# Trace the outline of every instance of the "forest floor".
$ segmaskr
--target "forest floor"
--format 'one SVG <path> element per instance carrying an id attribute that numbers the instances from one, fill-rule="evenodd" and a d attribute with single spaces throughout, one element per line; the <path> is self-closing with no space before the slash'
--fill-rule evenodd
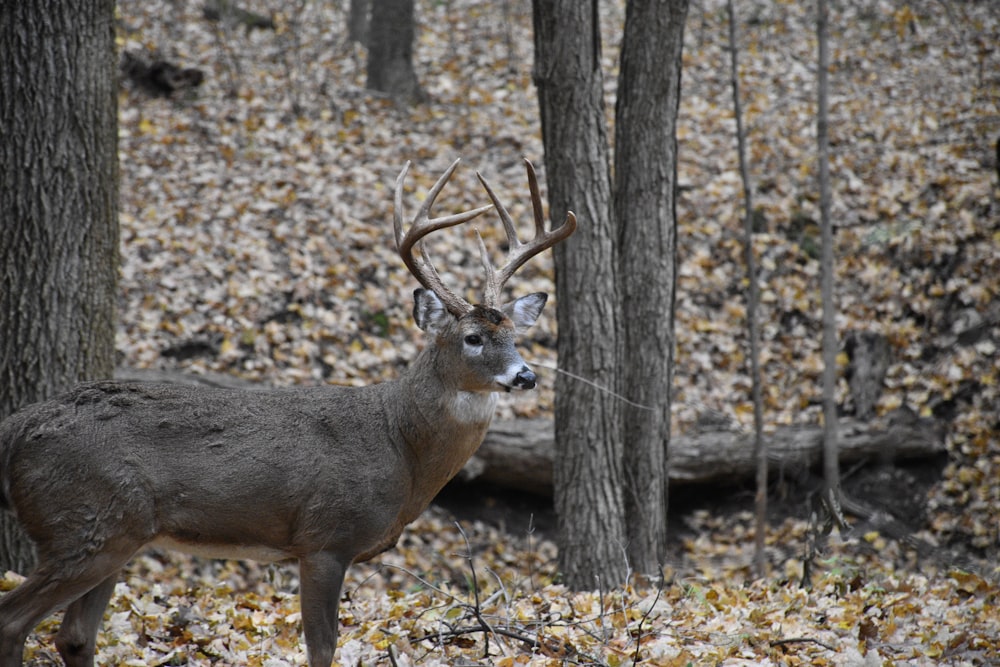
<path id="1" fill-rule="evenodd" d="M 878 332 L 889 339 L 892 355 L 878 414 L 901 408 L 944 423 L 947 460 L 904 469 L 886 465 L 848 473 L 855 494 L 905 506 L 903 533 L 891 536 L 858 522 L 818 544 L 805 502 L 809 481 L 776 485 L 767 542 L 768 576 L 752 578 L 752 492 L 746 488 L 675 491 L 671 556 L 664 583 L 572 593 L 559 583 L 549 502 L 456 487 L 406 531 L 397 548 L 349 571 L 341 613 L 340 665 L 599 665 L 1000 664 L 1000 354 L 1000 213 L 997 142 L 1000 133 L 1000 7 L 994 2 L 837 3 L 832 12 L 831 135 L 836 238 L 838 330 Z M 484 197 L 471 174 L 480 169 L 519 220 L 529 214 L 521 157 L 530 157 L 546 183 L 534 85 L 530 5 L 522 0 L 419 2 L 416 62 L 428 101 L 409 108 L 364 90 L 364 53 L 345 41 L 345 2 L 247 3 L 243 6 L 274 17 L 275 30 L 205 20 L 201 3 L 120 0 L 118 26 L 122 51 L 202 70 L 203 84 L 160 97 L 126 80 L 120 96 L 122 270 L 119 345 L 121 366 L 226 374 L 265 384 L 364 384 L 393 377 L 418 351 L 421 337 L 410 319 L 412 280 L 394 252 L 390 231 L 392 183 L 409 159 L 408 210 L 456 156 L 466 160 L 438 202 L 440 212 L 476 207 Z M 761 266 L 764 390 L 766 427 L 818 423 L 821 367 L 815 127 L 816 45 L 812 4 L 772 0 L 741 7 L 740 71 L 755 197 L 755 249 Z M 679 259 L 674 430 L 682 433 L 709 412 L 748 428 L 752 414 L 746 349 L 740 179 L 735 148 L 724 2 L 694 2 L 687 23 L 679 136 Z M 155 553 L 137 558 L 120 582 L 99 641 L 99 663 L 128 665 L 304 665 L 294 567 L 199 561 Z M 477 248 L 468 233 L 450 232 L 430 248 L 449 285 L 479 287 Z M 612 110 L 623 9 L 603 2 L 607 107 Z M 541 368 L 555 365 L 555 319 L 550 308 L 522 344 L 526 359 Z M 503 400 L 504 416 L 544 414 L 552 410 L 552 376 L 544 372 L 539 391 Z M 516 292 L 552 291 L 552 263 L 544 256 L 525 266 L 511 285 Z M 52 618 L 28 640 L 28 665 L 54 664 Z M 852 410 L 844 380 L 837 394 L 845 413 Z M 500 230 L 482 228 L 487 244 L 498 245 Z M 11 588 L 19 578 L 9 573 L 0 588 Z"/>

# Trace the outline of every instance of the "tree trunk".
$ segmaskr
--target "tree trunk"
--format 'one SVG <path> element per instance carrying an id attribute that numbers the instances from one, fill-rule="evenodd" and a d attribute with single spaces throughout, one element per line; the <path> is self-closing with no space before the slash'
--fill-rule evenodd
<path id="1" fill-rule="evenodd" d="M 539 97 L 550 214 L 561 220 L 568 208 L 576 211 L 580 223 L 577 232 L 566 242 L 555 247 L 559 364 L 564 370 L 615 391 L 619 368 L 617 283 L 606 120 L 604 110 L 597 0 L 534 0 L 533 9 L 536 60 L 534 74 Z M 619 399 L 560 373 L 556 380 L 555 418 L 556 422 L 555 503 L 559 519 L 559 565 L 568 585 L 577 589 L 614 586 L 623 582 L 627 573 Z"/>
<path id="2" fill-rule="evenodd" d="M 118 269 L 116 68 L 113 0 L 65 0 L 49 2 L 5 2 L 0 10 L 0 116 L 0 245 L 0 404 L 0 419 L 25 405 L 42 400 L 82 380 L 112 376 L 114 368 L 114 317 Z M 12 532 L 15 524 L 7 513 L 0 516 L 0 570 L 26 571 L 32 562 L 30 543 Z"/>
<path id="3" fill-rule="evenodd" d="M 747 298 L 747 325 L 749 336 L 749 353 L 754 421 L 754 449 L 757 466 L 755 501 L 755 533 L 754 570 L 757 577 L 765 577 L 765 542 L 767 523 L 768 466 L 766 444 L 763 434 L 763 407 L 760 366 L 760 334 L 757 320 L 758 290 L 758 280 L 753 242 L 753 186 L 748 165 L 739 82 L 737 20 L 734 0 L 727 0 L 730 54 L 730 80 L 732 91 L 739 166 L 744 194 L 744 250 L 748 283 Z"/>
<path id="4" fill-rule="evenodd" d="M 350 0 L 349 4 L 348 21 L 348 41 L 366 46 L 368 43 L 369 21 L 369 15 L 371 7 L 371 0 Z"/>
<path id="5" fill-rule="evenodd" d="M 369 24 L 369 51 L 367 69 L 367 88 L 388 94 L 396 101 L 408 104 L 418 103 L 425 98 L 413 66 L 413 48 L 415 33 L 415 15 L 414 0 L 372 0 L 371 17 Z"/>
<path id="6" fill-rule="evenodd" d="M 828 81 L 829 59 L 826 0 L 818 0 L 817 14 L 818 72 L 817 134 L 818 156 L 818 186 L 820 194 L 820 218 L 822 245 L 821 254 L 822 344 L 823 365 L 822 384 L 822 398 L 824 422 L 824 468 L 825 490 L 830 501 L 838 501 L 840 484 L 836 402 L 837 368 L 836 359 L 838 347 L 833 296 L 834 270 L 829 163 L 828 112 Z"/>
<path id="7" fill-rule="evenodd" d="M 868 419 L 876 414 L 876 407 L 882 392 L 885 376 L 892 361 L 891 348 L 888 338 L 883 334 L 874 332 L 853 330 L 845 338 L 845 346 L 849 359 L 849 364 L 847 370 L 848 384 L 854 408 L 854 415 L 860 419 Z"/>
<path id="8" fill-rule="evenodd" d="M 676 123 L 680 98 L 681 58 L 688 0 L 634 0 L 627 3 L 616 109 L 615 160 L 615 211 L 618 218 L 619 259 L 623 304 L 622 319 L 624 344 L 622 362 L 624 395 L 632 402 L 623 405 L 624 487 L 628 552 L 632 568 L 639 573 L 658 574 L 666 556 L 668 480 L 667 455 L 671 417 L 670 407 L 674 344 L 674 310 L 676 275 L 676 192 L 677 156 Z"/>

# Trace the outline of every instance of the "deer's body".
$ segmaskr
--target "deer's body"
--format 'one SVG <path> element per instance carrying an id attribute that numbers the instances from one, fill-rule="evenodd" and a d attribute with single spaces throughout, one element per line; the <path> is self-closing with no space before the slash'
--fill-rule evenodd
<path id="1" fill-rule="evenodd" d="M 571 214 L 560 229 L 545 233 L 534 174 L 528 165 L 537 236 L 529 245 L 518 242 L 509 215 L 483 180 L 505 226 L 510 247 L 509 261 L 497 277 L 481 244 L 487 275 L 486 305 L 471 305 L 447 289 L 419 246 L 429 232 L 469 220 L 491 207 L 429 220 L 428 211 L 458 161 L 433 186 L 409 231 L 403 235 L 400 218 L 403 172 L 397 180 L 395 226 L 397 247 L 408 268 L 425 288 L 415 291 L 414 320 L 431 340 L 398 381 L 357 388 L 330 387 L 250 391 L 108 381 L 83 384 L 52 400 L 26 408 L 0 424 L 0 507 L 12 510 L 37 547 L 39 565 L 19 587 L 0 598 L 0 667 L 19 666 L 27 634 L 47 615 L 67 607 L 55 644 L 68 667 L 92 666 L 98 629 L 122 565 L 148 544 L 176 548 L 203 556 L 269 561 L 295 559 L 299 564 L 302 617 L 310 667 L 330 667 L 336 647 L 339 595 L 346 567 L 393 547 L 405 525 L 416 518 L 480 445 L 491 419 L 498 391 L 534 388 L 536 378 L 514 347 L 515 334 L 538 319 L 547 297 L 539 292 L 501 305 L 498 298 L 504 282 L 527 259 L 571 234 L 576 224 Z"/>
<path id="2" fill-rule="evenodd" d="M 110 382 L 86 383 L 55 399 L 19 413 L 0 428 L 0 471 L 21 471 L 17 476 L 2 474 L 3 492 L 36 543 L 60 547 L 59 533 L 66 516 L 84 513 L 95 517 L 86 550 L 100 552 L 109 541 L 125 539 L 134 551 L 152 542 L 207 556 L 271 561 L 294 558 L 323 549 L 334 549 L 353 560 L 365 560 L 394 544 L 404 525 L 414 519 L 454 474 L 453 462 L 468 459 L 482 440 L 492 412 L 493 394 L 475 395 L 471 401 L 482 407 L 476 421 L 466 421 L 468 414 L 448 414 L 448 405 L 459 401 L 410 390 L 405 380 L 357 388 L 323 388 L 253 391 Z M 87 556 L 67 534 L 64 553 L 46 555 L 67 563 Z M 90 470 L 86 495 L 77 489 L 79 470 Z M 101 517 L 103 512 L 127 506 L 129 515 Z M 375 429 L 385 435 L 378 441 L 359 436 Z M 423 414 L 437 416 L 433 423 L 409 417 Z M 399 483 L 386 487 L 387 478 Z"/>

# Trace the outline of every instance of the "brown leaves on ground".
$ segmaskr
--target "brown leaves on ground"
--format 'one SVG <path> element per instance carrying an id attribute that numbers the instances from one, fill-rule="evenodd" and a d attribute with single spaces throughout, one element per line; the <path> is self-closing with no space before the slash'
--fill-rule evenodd
<path id="1" fill-rule="evenodd" d="M 527 155 L 544 171 L 532 70 L 531 10 L 526 2 L 418 2 L 417 65 L 429 103 L 401 109 L 363 90 L 363 52 L 345 43 L 345 3 L 244 4 L 276 21 L 276 30 L 249 31 L 203 20 L 198 6 L 128 0 L 118 3 L 121 49 L 157 53 L 207 73 L 201 88 L 158 99 L 126 87 L 121 93 L 122 290 L 118 344 L 125 365 L 223 372 L 273 384 L 314 383 L 362 384 L 389 378 L 416 353 L 420 338 L 409 317 L 413 283 L 392 249 L 391 186 L 404 161 L 413 160 L 406 195 L 408 211 L 456 155 L 466 161 L 438 201 L 441 213 L 476 207 L 485 199 L 472 173 L 481 169 L 519 221 L 531 216 L 520 158 Z M 407 531 L 399 548 L 348 574 L 339 664 L 657 664 L 985 664 L 1000 660 L 997 573 L 931 567 L 875 533 L 831 544 L 807 590 L 799 587 L 805 526 L 792 520 L 770 528 L 772 576 L 765 582 L 748 581 L 751 521 L 721 524 L 702 516 L 664 588 L 571 593 L 556 583 L 553 544 L 467 524 L 472 551 L 449 520 L 432 511 Z M 847 3 L 832 12 L 831 130 L 839 327 L 886 334 L 894 352 L 879 413 L 902 407 L 950 420 L 946 479 L 931 492 L 929 525 L 920 537 L 933 544 L 966 543 L 995 565 L 1000 539 L 1000 367 L 1000 230 L 995 145 L 1000 132 L 1000 16 L 990 2 Z M 820 356 L 813 6 L 777 0 L 741 7 L 740 59 L 758 232 L 754 241 L 761 268 L 765 412 L 769 425 L 818 421 Z M 679 266 L 675 427 L 685 429 L 704 409 L 724 412 L 745 425 L 750 421 L 738 172 L 728 76 L 724 6 L 714 0 L 693 4 L 687 26 L 680 130 Z M 133 564 L 117 590 L 99 646 L 102 663 L 131 665 L 304 665 L 293 569 L 144 556 Z M 472 232 L 451 230 L 429 248 L 449 284 L 472 295 L 480 288 L 481 273 Z M 554 365 L 555 320 L 550 311 L 524 340 L 526 358 Z M 542 257 L 524 268 L 512 285 L 515 292 L 552 291 L 552 266 Z M 611 95 L 623 9 L 604 6 L 607 87 Z M 551 409 L 551 382 L 504 408 L 525 415 Z M 53 620 L 30 639 L 29 664 L 50 664 Z M 493 220 L 477 224 L 496 253 L 503 237 Z M 475 565 L 480 605 L 469 585 Z"/>
<path id="2" fill-rule="evenodd" d="M 663 587 L 573 593 L 557 582 L 552 543 L 523 534 L 511 536 L 477 522 L 458 527 L 439 510 L 431 509 L 378 564 L 357 565 L 349 570 L 341 612 L 340 665 L 446 665 L 551 666 L 568 664 L 631 665 L 637 660 L 650 665 L 727 664 L 781 665 L 988 664 L 1000 658 L 995 639 L 1000 631 L 997 588 L 982 578 L 959 570 L 931 573 L 881 571 L 875 558 L 858 558 L 850 544 L 834 544 L 810 590 L 800 587 L 794 562 L 785 564 L 794 577 L 749 582 L 745 566 L 711 564 L 719 555 L 712 541 L 687 544 L 685 558 L 692 564 Z M 138 558 L 116 590 L 99 643 L 99 660 L 108 665 L 244 665 L 275 667 L 306 664 L 293 566 L 230 563 L 209 563 L 155 555 Z M 56 619 L 47 621 L 28 643 L 28 664 L 43 665 L 55 659 L 49 636 L 56 628 Z M 741 556 L 749 563 L 751 533 L 746 544 L 727 547 L 726 561 Z M 791 522 L 775 528 L 776 538 L 797 539 Z"/>

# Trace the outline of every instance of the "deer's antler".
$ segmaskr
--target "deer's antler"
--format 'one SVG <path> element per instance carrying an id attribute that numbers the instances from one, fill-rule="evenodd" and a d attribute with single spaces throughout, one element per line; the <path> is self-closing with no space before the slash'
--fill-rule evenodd
<path id="1" fill-rule="evenodd" d="M 503 223 L 508 244 L 507 262 L 499 272 L 495 271 L 489 259 L 485 244 L 479 236 L 481 254 L 487 277 L 484 291 L 485 305 L 496 308 L 500 303 L 502 289 L 509 278 L 526 262 L 531 258 L 570 236 L 577 227 L 575 213 L 567 212 L 567 217 L 561 226 L 546 233 L 544 216 L 535 171 L 529 160 L 525 159 L 526 169 L 534 216 L 535 236 L 529 243 L 523 243 L 518 239 L 512 218 L 495 194 L 483 176 L 477 172 L 477 176 L 487 192 Z"/>
<path id="2" fill-rule="evenodd" d="M 422 239 L 432 232 L 466 222 L 489 210 L 492 206 L 488 205 L 464 212 L 434 219 L 429 218 L 429 212 L 439 194 L 459 164 L 460 159 L 456 159 L 432 187 L 405 234 L 402 229 L 402 208 L 403 182 L 410 165 L 408 160 L 396 181 L 394 201 L 394 233 L 398 252 L 411 274 L 426 288 L 434 292 L 453 315 L 460 317 L 472 309 L 472 305 L 446 287 L 436 270 L 427 258 L 422 245 Z"/>

